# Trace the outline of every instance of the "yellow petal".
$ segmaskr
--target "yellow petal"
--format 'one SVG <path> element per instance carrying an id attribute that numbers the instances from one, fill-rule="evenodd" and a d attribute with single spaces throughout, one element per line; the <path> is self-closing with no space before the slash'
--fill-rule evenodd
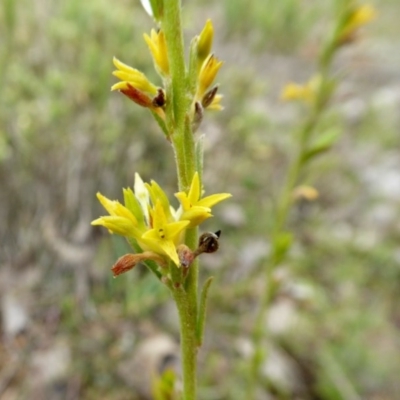
<path id="1" fill-rule="evenodd" d="M 160 202 L 167 220 L 170 221 L 172 220 L 172 216 L 170 210 L 170 206 L 169 201 L 167 196 L 160 186 L 153 180 L 152 179 L 151 184 L 147 184 L 147 182 L 145 185 L 150 195 L 153 205 L 155 205 L 158 201 Z"/>
<path id="2" fill-rule="evenodd" d="M 128 82 L 119 82 L 115 84 L 111 87 L 111 91 L 120 90 L 128 90 L 129 88 L 128 84 L 126 83 Z"/>
<path id="3" fill-rule="evenodd" d="M 171 240 L 175 243 L 177 240 L 181 232 L 189 225 L 189 221 L 184 220 L 186 221 L 179 221 L 167 224 L 164 229 L 165 229 L 165 237 Z"/>
<path id="4" fill-rule="evenodd" d="M 198 172 L 196 171 L 194 175 L 192 180 L 190 189 L 188 194 L 188 198 L 189 200 L 192 204 L 196 203 L 199 199 L 201 195 L 200 180 Z"/>
<path id="5" fill-rule="evenodd" d="M 91 222 L 91 225 L 96 226 L 103 226 L 113 233 L 118 234 L 122 236 L 133 236 L 131 237 L 141 236 L 131 221 L 123 217 L 117 216 L 103 216 Z"/>
<path id="6" fill-rule="evenodd" d="M 166 240 L 158 239 L 158 233 L 154 231 L 156 230 L 152 230 L 145 233 L 138 241 L 139 245 L 143 248 L 147 248 L 159 254 L 165 255 L 171 259 L 179 267 L 179 260 L 177 252 L 174 243 L 170 240 Z"/>
<path id="7" fill-rule="evenodd" d="M 181 219 L 190 221 L 190 225 L 188 225 L 188 229 L 199 225 L 205 220 L 211 217 L 212 217 L 211 210 L 210 208 L 202 207 L 195 206 L 188 210 L 183 212 Z"/>
<path id="8" fill-rule="evenodd" d="M 152 223 L 153 227 L 157 230 L 165 228 L 164 227 L 168 222 L 162 205 L 160 200 L 157 200 L 155 206 L 150 210 L 152 218 Z"/>
<path id="9" fill-rule="evenodd" d="M 284 101 L 301 100 L 307 103 L 311 103 L 315 100 L 316 92 L 316 86 L 314 81 L 310 80 L 309 82 L 304 85 L 300 85 L 295 83 L 288 83 L 284 88 L 281 94 L 281 99 Z"/>
<path id="10" fill-rule="evenodd" d="M 186 193 L 184 192 L 177 192 L 179 193 L 175 193 L 175 197 L 179 200 L 182 206 L 183 210 L 187 210 L 190 209 L 191 205 L 191 203 Z"/>
<path id="11" fill-rule="evenodd" d="M 158 88 L 148 80 L 145 74 L 140 71 L 129 66 L 121 62 L 114 57 L 113 63 L 119 70 L 113 71 L 113 75 L 120 79 L 121 81 L 128 82 L 137 89 L 153 94 L 157 94 Z M 128 86 L 121 87 L 117 87 L 117 85 L 113 85 L 111 90 L 124 89 Z"/>
<path id="12" fill-rule="evenodd" d="M 293 192 L 293 195 L 294 199 L 305 199 L 309 201 L 313 201 L 317 199 L 319 197 L 319 193 L 318 192 L 314 187 L 306 185 L 303 185 L 296 187 Z"/>
<path id="13" fill-rule="evenodd" d="M 115 57 L 113 57 L 113 63 L 117 69 L 118 69 L 125 72 L 130 73 L 136 71 L 135 69 L 122 62 Z"/>
<path id="14" fill-rule="evenodd" d="M 377 13 L 375 9 L 372 5 L 368 4 L 364 4 L 357 8 L 354 13 L 349 22 L 349 26 L 354 29 L 355 29 L 364 25 L 376 18 Z"/>
<path id="15" fill-rule="evenodd" d="M 99 192 L 97 192 L 96 196 L 102 205 L 110 215 L 115 215 L 114 211 L 115 209 L 115 201 L 113 201 L 109 199 L 104 196 Z"/>
<path id="16" fill-rule="evenodd" d="M 202 31 L 199 36 L 197 47 L 197 56 L 200 63 L 202 63 L 210 53 L 211 51 L 213 40 L 214 32 L 212 23 L 210 19 L 208 19 Z"/>
<path id="17" fill-rule="evenodd" d="M 207 110 L 214 110 L 219 111 L 224 109 L 224 107 L 220 104 L 222 100 L 223 96 L 224 95 L 218 94 L 216 95 L 215 95 L 210 105 L 208 107 L 207 105 Z"/>
<path id="18" fill-rule="evenodd" d="M 217 74 L 223 63 L 223 62 L 218 60 L 213 54 L 210 54 L 203 64 L 200 71 L 198 81 L 197 98 L 201 99 L 210 85 L 212 84 Z"/>
<path id="19" fill-rule="evenodd" d="M 164 34 L 161 30 L 157 33 L 153 28 L 151 31 L 151 37 L 146 34 L 143 35 L 144 39 L 146 42 L 153 57 L 154 65 L 155 63 L 156 68 L 160 74 L 165 76 L 169 74 L 169 67 L 167 51 L 166 43 Z"/>
<path id="20" fill-rule="evenodd" d="M 228 198 L 232 197 L 232 195 L 228 193 L 221 193 L 217 194 L 214 194 L 206 197 L 200 200 L 197 204 L 199 206 L 211 208 L 216 204 Z"/>
<path id="21" fill-rule="evenodd" d="M 137 224 L 137 221 L 134 215 L 125 207 L 117 201 L 113 201 L 109 199 L 102 195 L 98 191 L 97 196 L 97 197 L 104 208 L 108 211 L 111 216 L 119 216 L 127 219 L 131 221 L 134 226 L 138 225 Z"/>

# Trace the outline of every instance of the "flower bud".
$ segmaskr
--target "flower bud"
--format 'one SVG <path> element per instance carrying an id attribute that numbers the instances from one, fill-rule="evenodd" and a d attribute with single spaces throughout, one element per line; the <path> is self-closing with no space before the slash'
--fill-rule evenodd
<path id="1" fill-rule="evenodd" d="M 195 252 L 196 256 L 202 253 L 213 253 L 217 251 L 219 247 L 219 239 L 221 232 L 219 229 L 218 231 L 214 233 L 210 232 L 204 233 L 200 236 L 199 241 L 199 245 Z"/>
<path id="2" fill-rule="evenodd" d="M 213 40 L 213 26 L 211 20 L 207 20 L 205 25 L 201 33 L 200 33 L 197 45 L 197 57 L 199 61 L 200 66 L 206 58 L 207 58 L 211 51 Z"/>
<path id="3" fill-rule="evenodd" d="M 206 108 L 210 105 L 211 105 L 217 93 L 218 89 L 218 85 L 216 85 L 204 95 L 201 101 L 204 108 Z"/>

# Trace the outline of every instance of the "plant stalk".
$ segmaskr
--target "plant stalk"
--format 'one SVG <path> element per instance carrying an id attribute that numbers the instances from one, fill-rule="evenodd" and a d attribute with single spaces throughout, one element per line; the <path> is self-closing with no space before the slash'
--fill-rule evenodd
<path id="1" fill-rule="evenodd" d="M 181 0 L 169 0 L 164 2 L 164 9 L 162 21 L 162 26 L 166 39 L 171 80 L 168 93 L 171 108 L 168 114 L 170 120 L 168 124 L 173 129 L 170 133 L 176 162 L 179 190 L 188 192 L 197 166 L 194 136 L 191 128 L 190 117 L 190 100 L 187 75 L 184 57 L 184 47 L 181 18 Z M 196 400 L 197 344 L 196 330 L 197 326 L 198 302 L 198 263 L 196 259 L 190 267 L 184 284 L 177 287 L 172 288 L 172 294 L 178 310 L 180 321 L 181 348 L 183 383 L 183 400 Z M 197 247 L 198 235 L 198 228 L 187 229 L 185 241 L 186 245 L 193 250 Z"/>
<path id="2" fill-rule="evenodd" d="M 270 258 L 265 270 L 265 286 L 255 320 L 253 332 L 254 353 L 251 360 L 249 381 L 248 383 L 250 399 L 256 399 L 256 389 L 260 368 L 265 359 L 265 355 L 262 346 L 262 340 L 269 336 L 264 327 L 265 321 L 265 315 L 272 303 L 279 288 L 279 284 L 273 280 L 273 274 L 281 261 L 274 256 L 279 250 L 275 247 L 279 245 L 279 237 L 286 232 L 286 225 L 290 213 L 293 200 L 293 191 L 298 183 L 304 166 L 303 158 L 306 153 L 309 143 L 324 112 L 331 93 L 327 95 L 325 92 L 326 85 L 329 81 L 329 71 L 335 49 L 330 41 L 321 54 L 319 61 L 319 72 L 322 82 L 319 90 L 316 94 L 316 101 L 315 105 L 297 133 L 298 143 L 298 150 L 293 161 L 290 165 L 283 188 L 278 198 L 277 204 L 271 236 L 272 249 Z"/>

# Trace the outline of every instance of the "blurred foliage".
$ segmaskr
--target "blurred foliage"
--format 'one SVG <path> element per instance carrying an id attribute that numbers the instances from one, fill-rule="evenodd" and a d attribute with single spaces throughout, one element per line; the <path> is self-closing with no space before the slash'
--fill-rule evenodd
<path id="1" fill-rule="evenodd" d="M 316 17 L 321 14 L 321 10 L 326 9 L 327 2 L 323 3 L 317 1 L 293 0 L 278 1 L 268 0 L 262 2 L 257 0 L 244 1 L 242 0 L 224 0 L 225 21 L 228 37 L 245 37 L 251 45 L 258 49 L 269 50 L 281 52 L 290 52 L 296 49 L 310 33 L 310 27 L 314 22 Z"/>
<path id="2" fill-rule="evenodd" d="M 177 336 L 176 317 L 168 309 L 168 293 L 142 268 L 113 280 L 107 268 L 128 248 L 123 241 L 90 227 L 90 221 L 101 212 L 94 195 L 98 190 L 111 198 L 122 198 L 121 188 L 132 185 L 135 170 L 146 180 L 154 178 L 172 194 L 176 184 L 171 148 L 147 114 L 119 94 L 110 92 L 113 55 L 151 75 L 151 58 L 141 35 L 153 26 L 137 2 L 122 0 L 111 4 L 104 0 L 56 2 L 48 0 L 4 0 L 1 5 L 0 94 L 0 234 L 2 271 L 11 274 L 12 284 L 1 287 L 4 293 L 11 289 L 28 299 L 30 320 L 24 357 L 60 338 L 66 340 L 73 357 L 67 375 L 41 398 L 57 398 L 51 390 L 77 390 L 76 398 L 140 399 L 120 372 L 120 363 L 131 357 L 141 338 L 157 330 Z M 398 46 L 393 39 L 400 29 L 393 17 L 400 12 L 398 1 L 376 3 L 382 14 L 365 41 L 345 51 L 336 68 L 345 77 L 322 127 L 342 130 L 341 139 L 333 151 L 320 157 L 308 172 L 307 179 L 321 193 L 318 202 L 299 202 L 290 219 L 295 243 L 279 279 L 287 279 L 287 289 L 277 301 L 278 322 L 286 318 L 288 310 L 295 310 L 288 329 L 278 331 L 279 324 L 271 317 L 274 342 L 266 344 L 267 351 L 276 351 L 294 366 L 298 388 L 282 387 L 275 375 L 266 375 L 265 386 L 278 399 L 296 398 L 287 391 L 294 390 L 301 399 L 395 399 L 400 390 L 397 374 L 400 369 L 398 332 L 400 317 L 398 286 L 400 276 L 398 211 L 400 207 L 398 133 L 399 129 Z M 290 133 L 299 117 L 298 110 L 278 102 L 279 89 L 289 80 L 305 81 L 311 73 L 318 35 L 326 33 L 332 7 L 327 2 L 238 0 L 215 3 L 206 0 L 184 4 L 188 33 L 210 16 L 216 28 L 217 51 L 226 62 L 219 77 L 225 110 L 217 116 L 208 114 L 201 129 L 206 134 L 205 183 L 208 192 L 232 192 L 237 221 L 221 206 L 207 227 L 223 231 L 221 249 L 215 256 L 204 256 L 203 268 L 216 277 L 210 293 L 204 348 L 201 352 L 200 399 L 242 399 L 252 317 L 260 293 L 259 274 L 268 251 L 269 211 L 293 150 Z M 9 383 L 21 398 L 31 398 L 30 363 L 21 362 L 16 376 Z M 40 277 L 28 288 L 22 285 L 32 271 Z M 6 366 L 8 354 L 2 347 L 1 364 Z"/>

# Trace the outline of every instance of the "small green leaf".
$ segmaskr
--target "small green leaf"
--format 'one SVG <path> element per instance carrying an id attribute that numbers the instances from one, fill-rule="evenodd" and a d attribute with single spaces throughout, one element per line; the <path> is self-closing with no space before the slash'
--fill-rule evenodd
<path id="1" fill-rule="evenodd" d="M 151 112 L 154 118 L 165 135 L 168 140 L 170 136 L 164 120 L 160 117 L 157 113 L 150 109 Z"/>
<path id="2" fill-rule="evenodd" d="M 160 21 L 162 17 L 163 13 L 163 0 L 150 0 L 151 7 L 153 12 L 153 16 L 155 20 L 156 21 Z"/>
<path id="3" fill-rule="evenodd" d="M 293 241 L 293 237 L 291 233 L 287 232 L 281 232 L 274 238 L 273 243 L 273 254 L 274 264 L 277 265 L 283 260 L 291 246 Z"/>
<path id="4" fill-rule="evenodd" d="M 198 347 L 201 347 L 203 341 L 204 331 L 205 316 L 206 316 L 207 301 L 209 289 L 214 278 L 215 277 L 209 277 L 205 282 L 202 289 L 201 294 L 199 308 L 199 315 L 197 325 L 197 341 Z"/>
<path id="5" fill-rule="evenodd" d="M 328 151 L 337 140 L 341 132 L 341 131 L 336 128 L 332 128 L 322 134 L 318 138 L 304 153 L 302 157 L 302 161 L 303 163 L 307 162 L 312 159 L 316 156 Z"/>
<path id="6" fill-rule="evenodd" d="M 153 378 L 152 387 L 153 400 L 175 400 L 175 392 L 174 387 L 175 389 L 176 376 L 175 372 L 171 369 L 166 369 L 161 376 L 156 376 L 158 377 Z"/>
<path id="7" fill-rule="evenodd" d="M 200 183 L 202 180 L 203 163 L 204 155 L 204 135 L 201 135 L 195 144 L 196 160 L 196 169 L 199 173 Z"/>
<path id="8" fill-rule="evenodd" d="M 195 92 L 196 92 L 198 73 L 201 66 L 200 64 L 199 66 L 199 61 L 197 56 L 198 36 L 195 36 L 192 40 L 190 44 L 189 57 L 188 82 L 188 89 L 193 96 L 194 96 Z"/>

